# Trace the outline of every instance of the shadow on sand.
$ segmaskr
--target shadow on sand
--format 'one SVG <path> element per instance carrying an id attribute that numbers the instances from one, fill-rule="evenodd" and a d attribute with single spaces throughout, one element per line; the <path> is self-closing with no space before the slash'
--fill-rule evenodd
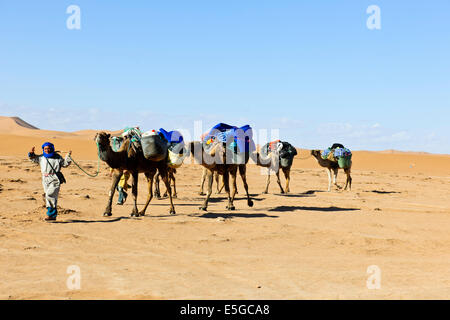
<path id="1" fill-rule="evenodd" d="M 283 212 L 294 211 L 298 210 L 311 211 L 331 212 L 348 211 L 352 211 L 361 210 L 358 208 L 343 208 L 331 206 L 332 207 L 315 207 L 295 206 L 277 206 L 279 207 L 272 208 L 267 211 Z"/>
<path id="2" fill-rule="evenodd" d="M 128 219 L 135 219 L 137 218 L 123 217 L 119 217 L 111 219 L 112 218 L 105 218 L 101 220 L 85 220 L 73 219 L 62 221 L 54 221 L 50 223 L 58 224 L 77 223 L 108 223 L 115 222 Z"/>
<path id="3" fill-rule="evenodd" d="M 218 218 L 222 218 L 226 219 L 238 217 L 236 218 L 278 218 L 278 216 L 269 215 L 260 213 L 234 213 L 230 212 L 228 213 L 205 213 L 201 215 L 196 215 L 196 217 L 213 219 Z"/>
<path id="4" fill-rule="evenodd" d="M 308 191 L 300 193 L 285 193 L 283 194 L 279 192 L 273 193 L 272 194 L 274 195 L 286 197 L 294 197 L 292 198 L 299 197 L 311 197 L 315 195 L 315 193 L 319 192 L 323 192 L 325 191 L 317 190 L 308 190 Z M 267 194 L 263 194 L 261 195 L 265 195 Z M 270 192 L 269 194 L 271 194 Z"/>
<path id="5" fill-rule="evenodd" d="M 379 194 L 395 194 L 400 193 L 402 192 L 392 191 L 384 191 L 376 190 L 372 190 L 371 192 Z"/>

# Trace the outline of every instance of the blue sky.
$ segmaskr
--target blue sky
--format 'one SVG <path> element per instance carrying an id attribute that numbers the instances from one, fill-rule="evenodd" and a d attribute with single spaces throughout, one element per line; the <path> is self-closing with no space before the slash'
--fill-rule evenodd
<path id="1" fill-rule="evenodd" d="M 194 121 L 202 120 L 204 131 L 221 121 L 238 126 L 250 124 L 256 131 L 278 129 L 280 138 L 303 148 L 324 148 L 335 142 L 343 143 L 353 150 L 377 150 L 392 149 L 450 153 L 450 58 L 450 4 L 449 0 L 423 1 L 282 1 L 107 1 L 103 0 L 41 1 L 1 0 L 0 8 L 0 115 L 17 116 L 43 129 L 72 131 L 86 129 L 120 129 L 126 126 L 140 125 L 143 129 L 157 128 L 194 130 Z M 74 4 L 81 8 L 81 30 L 70 30 L 66 28 L 67 7 Z M 381 8 L 381 30 L 369 30 L 365 24 L 369 16 L 365 11 L 370 4 Z"/>

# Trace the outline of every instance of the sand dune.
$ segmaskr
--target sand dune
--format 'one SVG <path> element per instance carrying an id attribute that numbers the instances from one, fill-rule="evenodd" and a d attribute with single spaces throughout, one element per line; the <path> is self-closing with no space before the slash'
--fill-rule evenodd
<path id="1" fill-rule="evenodd" d="M 89 178 L 74 165 L 64 170 L 68 183 L 62 186 L 59 203 L 61 213 L 56 223 L 45 223 L 39 168 L 25 158 L 32 145 L 39 147 L 46 140 L 52 140 L 59 151 L 73 150 L 73 157 L 89 172 L 95 173 L 97 166 L 96 146 L 92 139 L 95 131 L 67 134 L 30 128 L 2 117 L 0 124 L 9 124 L 9 130 L 1 125 L 0 166 L 0 273 L 0 299 L 450 299 L 450 200 L 450 155 L 356 151 L 353 158 L 353 190 L 349 192 L 335 189 L 327 193 L 327 175 L 309 155 L 309 150 L 301 149 L 292 169 L 291 194 L 281 195 L 273 176 L 268 195 L 262 194 L 266 181 L 265 171 L 254 165 L 248 165 L 248 183 L 255 205 L 250 209 L 246 204 L 242 183 L 239 178 L 236 211 L 225 211 L 226 196 L 213 194 L 208 213 L 197 210 L 204 197 L 198 195 L 202 167 L 196 164 L 184 165 L 178 170 L 177 181 L 178 198 L 174 200 L 177 215 L 169 215 L 168 199 L 153 199 L 145 217 L 131 218 L 131 195 L 123 207 L 114 205 L 112 218 L 102 217 L 110 183 L 107 166 L 102 162 L 99 177 Z M 81 273 L 81 290 L 69 290 L 66 284 L 68 277 L 67 268 L 72 265 L 80 266 Z M 367 267 L 377 265 L 381 271 L 381 289 L 373 290 L 367 288 Z M 146 185 L 142 175 L 139 180 L 138 206 L 142 207 L 146 197 Z M 343 185 L 344 175 L 339 173 L 338 182 Z"/>
<path id="2" fill-rule="evenodd" d="M 3 134 L 24 137 L 22 136 L 31 137 L 49 139 L 67 139 L 86 140 L 93 139 L 95 135 L 99 130 L 83 130 L 72 132 L 59 131 L 49 130 L 45 130 L 39 129 L 30 124 L 18 117 L 8 117 L 0 116 L 0 134 Z M 102 130 L 113 135 L 118 135 L 124 131 L 122 130 Z M 15 137 L 10 137 L 13 139 Z"/>
<path id="3" fill-rule="evenodd" d="M 28 132 L 31 130 L 39 130 L 38 128 L 26 122 L 20 118 L 18 117 L 10 117 L 0 116 L 0 131 L 6 133 L 16 132 L 19 131 Z"/>

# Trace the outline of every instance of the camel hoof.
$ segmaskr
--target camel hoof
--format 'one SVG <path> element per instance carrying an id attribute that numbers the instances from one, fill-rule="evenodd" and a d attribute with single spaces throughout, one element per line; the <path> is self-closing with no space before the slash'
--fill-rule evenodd
<path id="1" fill-rule="evenodd" d="M 204 211 L 206 212 L 207 210 L 207 208 L 205 207 L 199 207 L 199 210 Z"/>
<path id="2" fill-rule="evenodd" d="M 103 215 L 103 216 L 108 217 L 108 216 L 112 216 L 112 213 L 110 212 L 105 212 Z"/>
<path id="3" fill-rule="evenodd" d="M 269 194 L 267 193 L 269 192 L 266 191 L 262 192 L 262 194 Z"/>
<path id="4" fill-rule="evenodd" d="M 173 215 L 177 214 L 176 213 L 175 210 L 170 210 L 170 214 Z"/>
<path id="5" fill-rule="evenodd" d="M 145 212 L 140 212 L 135 216 L 145 216 Z"/>
<path id="6" fill-rule="evenodd" d="M 173 194 L 175 195 L 172 195 L 172 198 L 177 198 L 177 194 Z"/>
<path id="7" fill-rule="evenodd" d="M 234 211 L 235 210 L 235 206 L 227 206 L 227 208 L 226 206 L 227 210 Z"/>
<path id="8" fill-rule="evenodd" d="M 254 204 L 252 200 L 248 200 L 248 205 L 249 207 L 253 207 Z"/>

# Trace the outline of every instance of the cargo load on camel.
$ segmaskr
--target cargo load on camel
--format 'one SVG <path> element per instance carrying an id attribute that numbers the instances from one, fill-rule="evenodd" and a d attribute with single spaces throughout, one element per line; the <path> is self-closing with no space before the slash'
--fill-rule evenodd
<path id="1" fill-rule="evenodd" d="M 248 125 L 240 127 L 232 126 L 224 123 L 220 123 L 215 126 L 203 137 L 202 141 L 204 150 L 214 156 L 213 151 L 218 142 L 226 145 L 227 153 L 227 163 L 229 160 L 231 164 L 246 164 L 249 159 L 249 154 L 256 150 L 255 144 L 253 140 L 252 128 Z M 228 158 L 229 153 L 230 157 Z"/>
<path id="2" fill-rule="evenodd" d="M 279 162 L 280 166 L 286 168 L 291 166 L 294 158 L 297 154 L 297 150 L 289 143 L 284 141 L 276 140 L 265 144 L 261 149 L 261 155 L 264 160 L 268 161 L 272 156 L 273 152 L 277 153 L 279 157 Z"/>
<path id="3" fill-rule="evenodd" d="M 349 168 L 351 165 L 351 161 L 352 155 L 351 151 L 347 148 L 340 144 L 333 144 L 333 146 L 326 149 L 322 151 L 321 155 L 323 159 L 327 159 L 334 162 L 337 162 L 340 168 L 344 168 L 342 169 Z"/>
<path id="4" fill-rule="evenodd" d="M 159 136 L 163 138 L 166 141 L 167 145 L 168 159 L 168 163 L 169 167 L 173 168 L 177 168 L 181 166 L 184 160 L 188 153 L 185 145 L 183 137 L 179 131 L 167 131 L 162 128 L 160 128 L 158 132 Z"/>
<path id="5" fill-rule="evenodd" d="M 160 161 L 166 158 L 168 151 L 168 146 L 167 141 L 160 136 L 155 130 L 151 130 L 146 132 L 142 134 L 141 143 L 144 156 L 146 158 L 153 161 Z"/>
<path id="6" fill-rule="evenodd" d="M 123 143 L 124 139 L 129 138 L 131 142 L 131 147 L 135 149 L 136 152 L 142 152 L 145 158 L 154 161 L 160 161 L 167 158 L 168 167 L 177 168 L 181 166 L 187 154 L 183 137 L 179 131 L 167 131 L 161 127 L 158 131 L 152 130 L 142 133 L 139 127 L 126 127 L 121 136 L 111 137 L 111 143 L 113 151 L 118 151 Z"/>

